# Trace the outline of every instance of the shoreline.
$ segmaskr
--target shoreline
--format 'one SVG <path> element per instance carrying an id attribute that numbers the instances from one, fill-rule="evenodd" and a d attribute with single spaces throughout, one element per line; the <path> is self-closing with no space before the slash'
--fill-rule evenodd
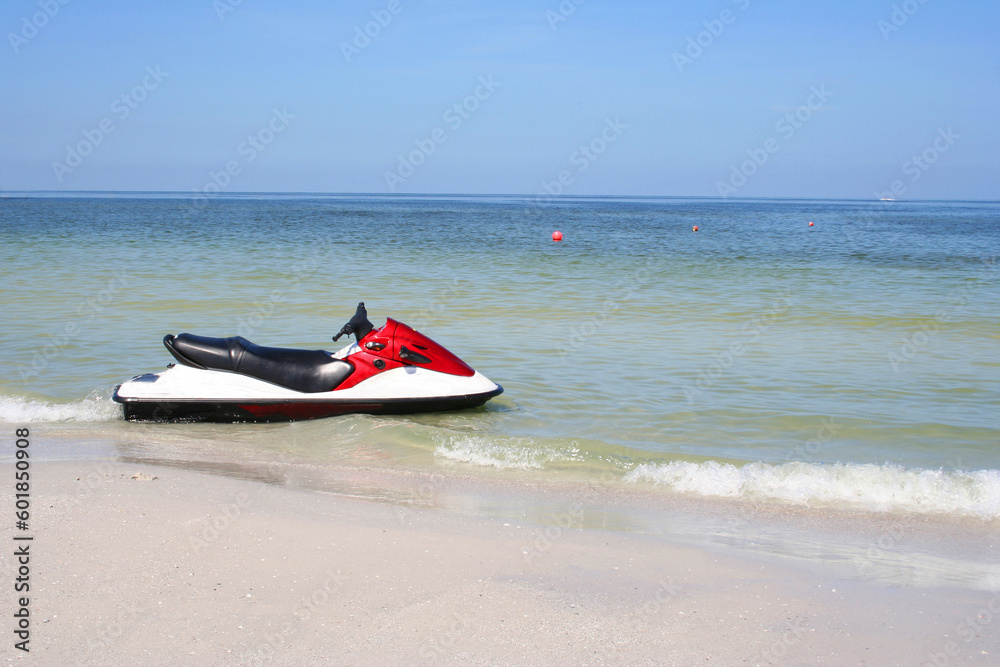
<path id="1" fill-rule="evenodd" d="M 586 489 L 538 490 L 500 480 L 468 489 L 469 480 L 440 476 L 423 506 L 401 494 L 361 498 L 264 477 L 250 480 L 135 461 L 35 462 L 32 468 L 32 526 L 31 655 L 5 646 L 8 663 L 30 659 L 36 664 L 372 664 L 854 664 L 994 664 L 1000 645 L 989 625 L 1000 617 L 1000 578 L 989 579 L 992 590 L 944 585 L 935 580 L 904 585 L 843 575 L 836 554 L 818 566 L 734 547 L 738 539 L 723 534 L 707 546 L 687 544 L 681 532 L 629 532 L 611 520 L 642 509 L 655 513 L 648 494 L 618 500 L 619 508 Z M 917 554 L 915 544 L 981 540 L 989 526 L 943 525 L 916 516 L 886 553 Z M 782 520 L 772 511 L 753 510 L 740 518 L 747 543 L 769 535 L 787 539 L 837 527 L 795 510 L 785 515 L 785 533 L 774 532 Z M 727 518 L 725 504 L 684 508 L 683 498 L 672 506 L 676 515 L 711 533 Z M 370 489 L 376 477 L 387 490 L 386 471 L 342 469 L 341 474 Z M 535 506 L 539 512 L 496 512 L 502 494 L 522 496 L 519 507 Z M 875 545 L 893 524 L 871 525 Z M 12 549 L 1 551 L 4 570 L 12 572 Z M 418 497 L 429 480 L 409 477 Z M 5 462 L 2 474 L 13 480 L 13 465 Z M 934 569 L 933 563 L 912 561 L 911 566 Z M 980 561 L 995 546 L 982 546 Z M 3 605 L 15 603 L 9 591 Z"/>
<path id="2" fill-rule="evenodd" d="M 365 460 L 329 466 L 298 462 L 208 462 L 162 459 L 145 455 L 119 458 L 124 464 L 159 465 L 386 504 L 402 515 L 420 508 L 473 519 L 492 519 L 534 526 L 543 546 L 549 533 L 573 530 L 596 530 L 664 540 L 708 551 L 738 554 L 748 558 L 767 559 L 823 575 L 900 586 L 955 586 L 980 590 L 1000 589 L 1000 566 L 995 555 L 997 520 L 961 515 L 879 511 L 711 496 L 678 492 L 643 483 L 625 483 L 619 478 L 552 477 L 539 470 L 509 471 L 447 463 L 436 469 L 402 468 Z"/>

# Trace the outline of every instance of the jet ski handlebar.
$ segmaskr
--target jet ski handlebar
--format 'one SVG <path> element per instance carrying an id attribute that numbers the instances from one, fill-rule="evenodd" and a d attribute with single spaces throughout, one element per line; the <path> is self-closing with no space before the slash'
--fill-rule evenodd
<path id="1" fill-rule="evenodd" d="M 360 302 L 354 315 L 333 338 L 335 342 L 343 335 L 355 335 L 358 343 L 371 331 L 374 329 L 374 325 L 368 320 L 367 313 L 364 302 Z"/>

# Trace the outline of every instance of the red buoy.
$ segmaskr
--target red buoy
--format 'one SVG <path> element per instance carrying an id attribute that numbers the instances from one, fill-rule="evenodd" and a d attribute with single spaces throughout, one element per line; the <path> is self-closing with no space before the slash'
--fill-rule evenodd
<path id="1" fill-rule="evenodd" d="M 811 220 L 808 224 L 810 227 L 814 226 L 814 224 Z"/>
<path id="2" fill-rule="evenodd" d="M 563 237 L 563 235 L 561 231 L 556 230 L 552 233 L 552 237 L 553 241 L 561 241 Z"/>
<path id="3" fill-rule="evenodd" d="M 695 232 L 699 231 L 699 227 L 697 226 L 693 226 L 693 231 Z"/>

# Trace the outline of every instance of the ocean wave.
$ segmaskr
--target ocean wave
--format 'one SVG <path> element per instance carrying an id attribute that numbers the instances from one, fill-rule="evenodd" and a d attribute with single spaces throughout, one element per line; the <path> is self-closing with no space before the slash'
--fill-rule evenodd
<path id="1" fill-rule="evenodd" d="M 539 447 L 537 441 L 531 438 L 502 438 L 478 436 L 451 436 L 435 448 L 435 455 L 447 460 L 500 469 L 515 469 L 528 470 L 545 468 L 547 464 L 555 462 L 569 462 L 580 458 L 580 451 L 578 447 L 571 445 L 564 447 Z"/>
<path id="2" fill-rule="evenodd" d="M 54 403 L 30 400 L 19 396 L 0 397 L 0 423 L 78 422 L 106 422 L 121 419 L 122 414 L 120 406 L 107 397 L 101 396 L 91 396 L 78 401 L 67 403 Z"/>
<path id="3" fill-rule="evenodd" d="M 739 467 L 713 461 L 698 463 L 676 461 L 664 464 L 639 464 L 625 476 L 625 482 L 647 481 L 682 493 L 763 501 L 781 501 L 810 506 L 819 505 L 856 509 L 927 514 L 955 514 L 973 516 L 988 520 L 1000 518 L 1000 470 L 954 471 L 915 469 L 892 465 L 857 464 L 816 464 L 797 462 L 774 465 L 756 462 Z"/>

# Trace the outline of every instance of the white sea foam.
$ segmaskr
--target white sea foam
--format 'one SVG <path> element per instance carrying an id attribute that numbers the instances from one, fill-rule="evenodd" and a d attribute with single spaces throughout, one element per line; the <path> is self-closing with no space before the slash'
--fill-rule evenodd
<path id="1" fill-rule="evenodd" d="M 17 396 L 0 396 L 0 423 L 77 422 L 100 422 L 113 421 L 121 418 L 121 407 L 107 397 L 91 396 L 78 401 L 67 403 L 54 403 L 33 401 Z"/>
<path id="2" fill-rule="evenodd" d="M 575 447 L 563 449 L 539 447 L 533 438 L 503 438 L 472 436 L 452 436 L 436 447 L 435 454 L 447 460 L 500 469 L 542 469 L 549 463 L 560 461 L 569 461 L 579 457 L 579 449 Z"/>
<path id="3" fill-rule="evenodd" d="M 926 514 L 945 513 L 975 516 L 984 519 L 1000 518 L 1000 470 L 954 471 L 911 469 L 893 465 L 855 464 L 816 464 L 797 462 L 775 465 L 751 463 L 741 467 L 712 461 L 696 463 L 678 461 L 664 464 L 639 464 L 625 476 L 627 482 L 645 481 L 668 487 L 674 491 L 708 496 L 742 498 L 764 501 L 781 501 L 810 506 L 818 505 L 877 511 L 905 512 Z"/>

